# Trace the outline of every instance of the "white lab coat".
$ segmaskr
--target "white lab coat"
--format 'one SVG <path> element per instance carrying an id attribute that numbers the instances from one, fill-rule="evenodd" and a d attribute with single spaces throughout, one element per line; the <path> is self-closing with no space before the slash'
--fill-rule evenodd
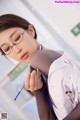
<path id="1" fill-rule="evenodd" d="M 63 53 L 63 55 L 52 63 L 49 70 L 48 79 L 48 85 L 49 93 L 54 104 L 53 103 L 53 108 L 59 120 L 61 120 L 69 114 L 77 104 L 80 100 L 80 62 L 77 61 L 72 58 L 65 53 Z"/>

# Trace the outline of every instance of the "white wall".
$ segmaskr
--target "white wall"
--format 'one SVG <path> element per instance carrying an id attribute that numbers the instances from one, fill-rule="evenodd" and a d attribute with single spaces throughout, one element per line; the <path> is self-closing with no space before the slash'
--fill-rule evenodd
<path id="1" fill-rule="evenodd" d="M 50 32 L 52 32 L 53 36 L 55 36 L 54 34 L 54 30 L 61 36 L 60 40 L 56 39 L 56 40 L 63 48 L 65 50 L 76 58 L 78 58 L 80 54 L 80 33 L 79 36 L 75 37 L 70 31 L 76 24 L 80 22 L 80 8 L 79 4 L 65 4 L 55 3 L 55 0 L 41 0 L 43 1 L 34 0 L 28 1 L 30 0 L 24 0 L 28 3 L 31 3 L 32 4 L 33 12 L 35 15 L 37 10 L 42 17 L 47 24 L 46 24 L 46 28 L 50 27 L 47 25 L 48 23 L 51 27 L 52 28 Z M 53 43 L 54 44 L 52 40 L 51 39 L 51 43 Z M 76 54 L 77 52 L 77 56 Z"/>

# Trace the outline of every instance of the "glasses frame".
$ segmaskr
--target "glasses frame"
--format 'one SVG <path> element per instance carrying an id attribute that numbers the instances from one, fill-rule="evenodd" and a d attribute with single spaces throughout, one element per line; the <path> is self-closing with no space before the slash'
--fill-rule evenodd
<path id="1" fill-rule="evenodd" d="M 12 42 L 12 46 L 10 46 L 10 52 L 8 53 L 4 52 L 1 48 L 0 46 L 0 50 L 2 54 L 3 55 L 9 55 L 10 54 L 13 47 L 13 46 L 18 45 L 20 42 L 21 44 L 21 40 L 22 42 L 24 35 L 23 37 L 25 30 L 19 35 L 22 35 L 22 39 L 19 41 L 19 43 L 13 43 Z"/>

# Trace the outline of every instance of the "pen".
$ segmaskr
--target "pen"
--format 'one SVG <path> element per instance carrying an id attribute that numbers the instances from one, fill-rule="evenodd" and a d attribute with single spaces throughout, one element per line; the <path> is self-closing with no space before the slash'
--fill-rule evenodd
<path id="1" fill-rule="evenodd" d="M 15 101 L 17 99 L 23 89 L 25 85 L 23 85 L 19 91 L 14 99 Z"/>

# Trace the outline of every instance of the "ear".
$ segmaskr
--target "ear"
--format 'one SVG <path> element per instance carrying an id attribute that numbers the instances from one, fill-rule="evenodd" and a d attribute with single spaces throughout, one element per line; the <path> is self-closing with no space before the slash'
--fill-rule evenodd
<path id="1" fill-rule="evenodd" d="M 31 37 L 35 37 L 35 31 L 32 25 L 31 24 L 29 25 L 28 26 L 27 32 L 31 35 L 33 36 Z"/>

